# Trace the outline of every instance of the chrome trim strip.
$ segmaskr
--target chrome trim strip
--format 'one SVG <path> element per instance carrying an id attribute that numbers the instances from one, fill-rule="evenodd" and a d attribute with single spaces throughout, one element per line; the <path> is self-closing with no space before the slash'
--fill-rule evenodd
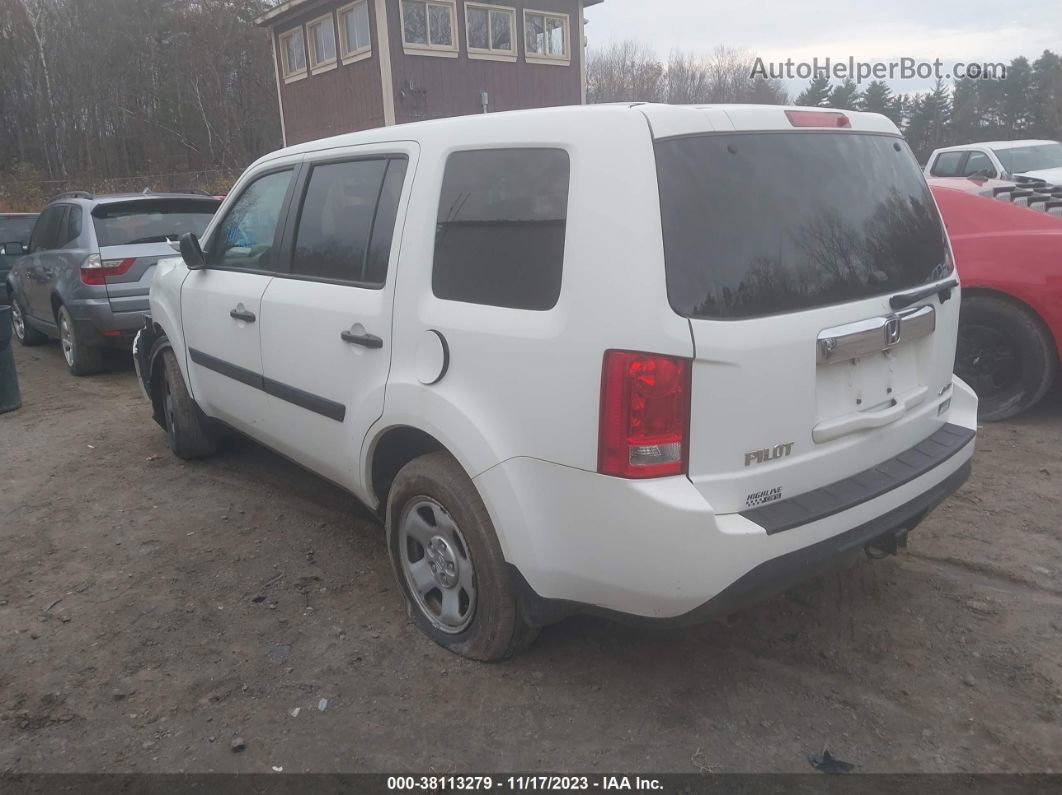
<path id="1" fill-rule="evenodd" d="M 827 365 L 885 351 L 928 336 L 936 331 L 936 309 L 928 304 L 893 314 L 876 317 L 826 329 L 819 334 L 816 343 L 817 365 Z"/>

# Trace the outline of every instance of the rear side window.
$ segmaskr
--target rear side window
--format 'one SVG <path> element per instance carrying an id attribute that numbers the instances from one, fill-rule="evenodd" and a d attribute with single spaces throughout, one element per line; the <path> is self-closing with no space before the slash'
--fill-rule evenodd
<path id="1" fill-rule="evenodd" d="M 77 206 L 69 206 L 64 235 L 61 236 L 64 241 L 61 247 L 69 247 L 76 243 L 82 232 L 82 220 L 83 212 L 81 208 Z"/>
<path id="2" fill-rule="evenodd" d="M 560 149 L 510 149 L 459 152 L 449 156 L 443 182 L 437 227 L 432 286 L 435 295 L 442 299 L 524 310 L 548 310 L 556 306 L 560 293 L 565 243 L 570 171 L 569 155 Z"/>
<path id="3" fill-rule="evenodd" d="M 292 267 L 294 275 L 380 286 L 385 282 L 391 242 L 406 164 L 404 159 L 375 159 L 317 165 L 312 170 L 302 207 L 296 238 Z"/>
<path id="4" fill-rule="evenodd" d="M 201 236 L 220 203 L 214 199 L 141 199 L 134 201 L 100 205 L 93 209 L 92 214 L 98 245 L 103 247 L 176 241 L 184 234 L 189 232 Z"/>
<path id="5" fill-rule="evenodd" d="M 954 177 L 958 175 L 961 162 L 966 152 L 945 152 L 938 155 L 931 169 L 931 175 L 938 177 Z"/>
<path id="6" fill-rule="evenodd" d="M 782 313 L 859 300 L 908 289 L 944 278 L 951 270 L 942 224 L 931 194 L 911 152 L 897 137 L 867 134 L 820 132 L 787 132 L 708 135 L 665 140 L 656 144 L 667 284 L 671 306 L 681 315 L 700 318 L 742 318 Z"/>

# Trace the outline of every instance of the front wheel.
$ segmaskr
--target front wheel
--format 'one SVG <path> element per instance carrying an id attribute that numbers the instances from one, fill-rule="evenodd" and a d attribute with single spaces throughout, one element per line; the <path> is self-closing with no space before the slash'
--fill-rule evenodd
<path id="1" fill-rule="evenodd" d="M 398 583 L 406 599 L 409 615 L 423 632 L 446 649 L 474 660 L 493 661 L 508 658 L 532 643 L 539 631 L 523 622 L 502 552 L 488 513 L 471 479 L 449 454 L 440 452 L 419 457 L 400 470 L 388 495 L 386 517 L 388 547 Z"/>
<path id="2" fill-rule="evenodd" d="M 978 395 L 980 420 L 997 421 L 1010 418 L 1032 407 L 1043 398 L 1053 383 L 1059 364 L 1056 348 L 1047 331 L 1037 317 L 1021 306 L 1001 298 L 979 295 L 963 297 L 961 310 L 955 371 Z"/>
<path id="3" fill-rule="evenodd" d="M 70 313 L 65 306 L 60 306 L 58 313 L 58 320 L 61 348 L 66 362 L 71 373 L 76 376 L 83 376 L 98 373 L 103 369 L 103 353 L 100 348 L 87 345 L 79 335 Z"/>
<path id="4" fill-rule="evenodd" d="M 162 370 L 158 385 L 160 402 L 169 445 L 175 455 L 186 460 L 201 458 L 212 454 L 218 449 L 218 440 L 207 420 L 200 412 L 188 390 L 174 354 L 170 349 L 160 353 Z"/>

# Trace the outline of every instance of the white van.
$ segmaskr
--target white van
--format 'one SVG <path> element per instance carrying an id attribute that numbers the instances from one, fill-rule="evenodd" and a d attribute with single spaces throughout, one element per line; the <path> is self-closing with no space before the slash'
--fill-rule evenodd
<path id="1" fill-rule="evenodd" d="M 949 245 L 925 179 L 895 126 L 879 115 L 777 107 L 632 105 L 549 109 L 434 121 L 351 134 L 285 149 L 263 158 L 246 171 L 199 242 L 186 235 L 180 259 L 161 262 L 151 293 L 151 317 L 135 343 L 138 374 L 176 455 L 209 455 L 222 427 L 244 433 L 352 492 L 384 518 L 391 558 L 412 618 L 436 643 L 481 660 L 505 658 L 531 641 L 540 626 L 578 612 L 679 624 L 722 614 L 790 586 L 854 551 L 892 552 L 927 514 L 969 476 L 976 426 L 976 397 L 952 372 L 960 300 Z"/>

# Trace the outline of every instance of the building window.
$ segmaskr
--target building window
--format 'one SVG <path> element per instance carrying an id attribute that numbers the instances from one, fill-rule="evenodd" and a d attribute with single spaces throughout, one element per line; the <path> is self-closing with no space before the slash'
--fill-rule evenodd
<path id="1" fill-rule="evenodd" d="M 516 14 L 514 8 L 465 2 L 467 45 L 469 58 L 482 58 L 489 57 L 515 61 L 517 55 L 515 31 L 516 27 Z"/>
<path id="2" fill-rule="evenodd" d="M 282 34 L 279 39 L 282 58 L 282 63 L 285 81 L 290 82 L 306 76 L 307 72 L 307 64 L 305 42 L 302 26 Z"/>
<path id="3" fill-rule="evenodd" d="M 310 48 L 309 56 L 311 71 L 315 73 L 336 67 L 337 61 L 337 50 L 334 19 L 332 13 L 311 21 L 306 25 Z"/>
<path id="4" fill-rule="evenodd" d="M 458 49 L 456 35 L 456 0 L 441 0 L 437 2 L 428 0 L 401 0 L 401 10 L 405 51 L 410 54 L 442 55 L 448 57 L 456 57 Z"/>
<path id="5" fill-rule="evenodd" d="M 342 59 L 345 64 L 371 56 L 371 46 L 369 12 L 367 0 L 362 0 L 351 5 L 339 9 L 338 14 Z"/>
<path id="6" fill-rule="evenodd" d="M 528 61 L 565 64 L 570 63 L 570 24 L 568 15 L 528 10 L 524 10 L 524 19 L 526 46 L 526 56 Z"/>
<path id="7" fill-rule="evenodd" d="M 457 151 L 447 161 L 440 196 L 432 280 L 433 294 L 440 299 L 506 308 L 541 311 L 552 309 L 560 297 L 567 222 L 570 162 L 565 150 L 541 148 Z"/>

